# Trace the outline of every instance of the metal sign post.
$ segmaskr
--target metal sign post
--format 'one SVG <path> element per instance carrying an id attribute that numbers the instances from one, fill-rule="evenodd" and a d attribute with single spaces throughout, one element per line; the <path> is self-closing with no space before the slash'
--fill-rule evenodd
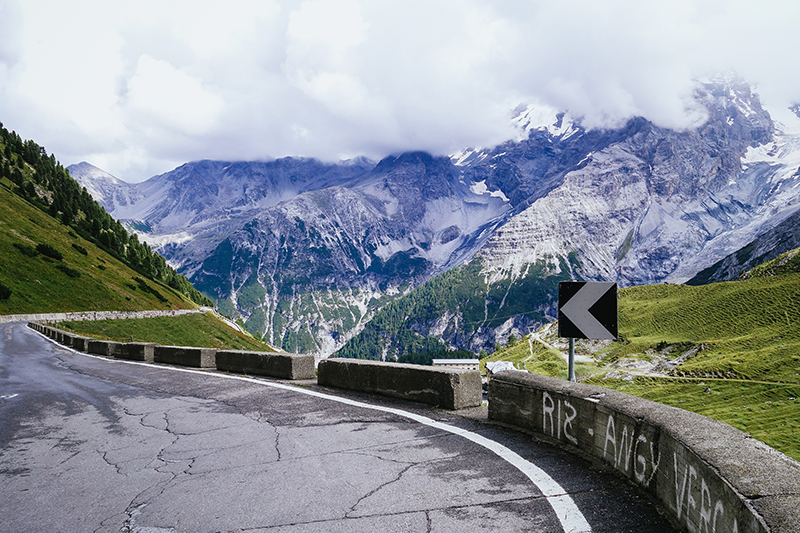
<path id="1" fill-rule="evenodd" d="M 568 380 L 573 382 L 577 380 L 575 378 L 574 367 L 574 358 L 575 354 L 574 353 L 575 340 L 572 336 L 569 339 L 568 370 Z"/>
<path id="2" fill-rule="evenodd" d="M 575 381 L 574 366 L 574 338 L 595 339 L 609 339 L 614 340 L 618 338 L 617 293 L 617 284 L 612 282 L 583 282 L 572 281 L 559 283 L 559 291 L 558 330 L 559 336 L 569 338 L 568 381 Z"/>

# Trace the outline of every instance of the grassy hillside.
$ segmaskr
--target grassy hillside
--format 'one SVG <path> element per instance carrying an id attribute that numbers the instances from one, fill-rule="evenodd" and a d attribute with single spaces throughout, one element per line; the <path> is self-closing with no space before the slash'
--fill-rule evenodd
<path id="1" fill-rule="evenodd" d="M 48 155 L 45 149 L 31 140 L 24 141 L 14 132 L 9 132 L 0 123 L 0 178 L 5 186 L 4 195 L 15 195 L 69 229 L 70 235 L 76 235 L 94 244 L 139 274 L 142 278 L 161 282 L 201 305 L 212 305 L 211 301 L 196 290 L 185 277 L 179 274 L 145 243 L 139 241 L 135 234 L 129 234 L 121 224 L 107 213 L 52 155 Z M 60 270 L 71 277 L 78 278 L 77 271 L 61 264 Z M 0 284 L 0 300 L 9 295 L 9 286 Z M 62 259 L 61 253 L 53 252 L 44 255 L 57 260 Z M 34 257 L 33 253 L 19 247 L 27 256 Z M 137 282 L 146 291 L 146 283 Z"/>
<path id="2" fill-rule="evenodd" d="M 619 294 L 620 340 L 614 342 L 580 341 L 576 343 L 576 370 L 579 380 L 603 386 L 700 413 L 733 425 L 800 461 L 800 303 L 800 274 L 792 273 L 694 287 L 669 285 L 642 286 L 621 290 Z M 520 367 L 541 374 L 566 378 L 566 340 L 557 338 L 552 324 L 534 336 L 529 336 L 483 360 L 513 360 Z"/>
<path id="3" fill-rule="evenodd" d="M 60 323 L 56 326 L 82 335 L 105 339 L 124 341 L 155 342 L 164 345 L 188 346 L 263 351 L 276 351 L 269 346 L 228 326 L 211 313 L 140 319 L 85 321 Z"/>
<path id="4" fill-rule="evenodd" d="M 0 315 L 12 314 L 90 310 L 142 310 L 196 307 L 191 301 L 171 288 L 143 276 L 55 219 L 12 192 L 10 180 L 2 179 L 0 183 L 0 284 L 11 291 L 5 299 L 0 293 Z"/>

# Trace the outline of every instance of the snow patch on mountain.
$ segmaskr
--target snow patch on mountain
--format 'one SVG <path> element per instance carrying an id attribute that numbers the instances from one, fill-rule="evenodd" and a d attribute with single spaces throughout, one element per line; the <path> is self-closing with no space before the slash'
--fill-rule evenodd
<path id="1" fill-rule="evenodd" d="M 481 148 L 468 148 L 451 155 L 450 159 L 454 166 L 460 167 L 467 166 L 481 161 L 487 157 L 491 153 L 491 149 Z"/>
<path id="2" fill-rule="evenodd" d="M 566 139 L 579 132 L 579 128 L 569 114 L 548 106 L 540 104 L 521 104 L 512 112 L 511 124 L 519 131 L 518 142 L 527 138 L 530 132 L 536 130 L 546 132 L 554 138 Z"/>
<path id="3" fill-rule="evenodd" d="M 501 190 L 489 191 L 489 190 L 486 184 L 486 180 L 483 180 L 479 182 L 473 182 L 469 189 L 475 194 L 480 195 L 489 194 L 489 196 L 499 198 L 504 202 L 511 202 Z"/>

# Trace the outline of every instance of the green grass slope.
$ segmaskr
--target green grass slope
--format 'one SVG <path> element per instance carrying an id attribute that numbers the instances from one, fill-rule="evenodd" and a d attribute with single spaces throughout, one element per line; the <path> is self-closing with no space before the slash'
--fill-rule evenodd
<path id="1" fill-rule="evenodd" d="M 624 289 L 619 292 L 620 339 L 614 342 L 580 341 L 576 343 L 576 372 L 580 380 L 693 411 L 733 425 L 800 461 L 800 302 L 800 273 L 770 276 L 755 276 L 745 280 L 698 286 L 654 285 Z M 557 338 L 552 324 L 533 336 L 529 336 L 483 360 L 512 360 L 519 367 L 541 374 L 566 378 L 566 340 Z"/>
<path id="2" fill-rule="evenodd" d="M 800 272 L 800 248 L 796 248 L 782 254 L 776 258 L 759 265 L 747 272 L 742 274 L 741 278 L 744 279 L 759 277 L 766 277 Z"/>
<path id="3" fill-rule="evenodd" d="M 10 182 L 4 178 L 0 183 L 0 285 L 11 292 L 0 295 L 0 315 L 95 310 L 143 310 L 189 308 L 198 307 L 185 297 L 163 284 L 147 279 L 92 243 L 82 238 L 68 227 L 12 192 Z M 62 259 L 47 256 L 48 250 L 55 250 L 58 254 L 49 253 Z"/>
<path id="4" fill-rule="evenodd" d="M 57 327 L 83 335 L 104 339 L 123 341 L 152 342 L 167 345 L 202 347 L 214 347 L 222 349 L 233 349 L 257 351 L 275 351 L 272 347 L 236 330 L 223 322 L 212 313 L 199 313 L 172 317 L 159 317 L 155 318 L 67 322 L 59 323 Z"/>
<path id="5" fill-rule="evenodd" d="M 144 278 L 165 284 L 200 305 L 212 305 L 211 301 L 196 290 L 185 277 L 177 273 L 162 256 L 154 252 L 147 243 L 141 242 L 135 234 L 129 234 L 121 224 L 107 213 L 52 155 L 32 140 L 24 141 L 14 132 L 9 132 L 0 123 L 0 179 L 6 188 L 2 193 L 15 195 L 69 228 L 70 235 L 77 235 L 99 247 L 138 273 Z M 46 246 L 41 251 L 46 256 L 59 261 L 63 259 L 62 253 Z M 60 263 L 57 268 L 74 279 L 79 277 L 79 271 Z M 11 292 L 7 285 L 0 285 L 0 300 L 6 300 Z M 165 303 L 155 289 L 148 289 L 146 282 L 136 282 L 143 290 L 148 291 Z M 28 248 L 18 248 L 27 257 L 36 257 Z M 85 255 L 85 247 L 77 249 Z"/>

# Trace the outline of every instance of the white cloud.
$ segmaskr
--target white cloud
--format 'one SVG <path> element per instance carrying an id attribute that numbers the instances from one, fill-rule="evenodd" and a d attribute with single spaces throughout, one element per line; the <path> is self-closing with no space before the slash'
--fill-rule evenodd
<path id="1" fill-rule="evenodd" d="M 800 18 L 799 3 L 776 0 L 755 3 L 738 0 L 673 0 L 669 2 L 592 1 L 440 0 L 233 0 L 229 2 L 144 0 L 132 4 L 92 0 L 6 0 L 0 4 L 0 122 L 52 150 L 66 165 L 85 158 L 126 180 L 141 180 L 193 158 L 246 159 L 298 155 L 334 159 L 362 154 L 377 158 L 400 150 L 421 149 L 444 154 L 469 146 L 488 146 L 512 137 L 507 113 L 521 102 L 539 102 L 583 116 L 588 126 L 614 125 L 637 114 L 667 127 L 691 127 L 703 116 L 690 99 L 696 78 L 734 70 L 756 85 L 763 102 L 775 113 L 800 99 L 800 74 L 787 59 L 800 46 L 800 35 L 794 26 Z"/>
<path id="2" fill-rule="evenodd" d="M 221 98 L 203 86 L 202 81 L 176 69 L 169 62 L 156 60 L 144 54 L 139 59 L 135 74 L 129 79 L 126 106 L 126 111 L 132 115 L 131 122 L 143 123 L 149 125 L 145 130 L 152 134 L 154 129 L 162 127 L 188 135 L 202 135 L 211 131 L 219 116 L 224 111 L 224 103 Z"/>

